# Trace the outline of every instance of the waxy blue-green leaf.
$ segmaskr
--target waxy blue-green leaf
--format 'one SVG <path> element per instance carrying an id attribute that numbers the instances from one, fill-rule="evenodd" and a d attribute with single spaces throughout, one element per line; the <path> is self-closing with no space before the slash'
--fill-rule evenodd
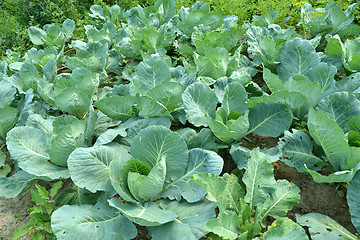
<path id="1" fill-rule="evenodd" d="M 229 55 L 228 51 L 224 48 L 210 48 L 206 53 L 204 56 L 198 55 L 195 56 L 194 60 L 197 68 L 198 76 L 209 77 L 215 80 L 221 77 L 227 76 L 226 75 L 228 66 Z"/>
<path id="2" fill-rule="evenodd" d="M 4 108 L 0 108 L 0 140 L 5 140 L 7 132 L 15 125 L 18 119 L 18 113 L 19 113 L 18 109 L 10 107 L 6 107 Z"/>
<path id="3" fill-rule="evenodd" d="M 203 172 L 198 174 L 194 175 L 189 182 L 196 184 L 200 186 L 205 189 L 207 193 L 206 198 L 210 201 L 214 202 L 219 207 L 219 211 L 223 212 L 226 210 L 232 210 L 239 214 L 241 211 L 241 199 L 243 199 L 245 194 L 239 183 L 238 178 L 234 175 L 225 174 L 221 177 L 217 176 L 216 174 L 212 174 Z"/>
<path id="4" fill-rule="evenodd" d="M 117 136 L 126 137 L 126 144 L 127 142 L 130 147 L 132 139 L 143 129 L 149 126 L 154 125 L 161 125 L 167 128 L 170 128 L 171 123 L 169 119 L 167 118 L 158 118 L 138 119 L 136 120 L 132 118 L 125 122 L 115 128 L 111 129 L 109 129 L 99 136 L 96 141 L 94 145 L 94 146 L 107 144 L 113 141 Z"/>
<path id="5" fill-rule="evenodd" d="M 181 107 L 182 99 L 182 93 L 184 92 L 184 88 L 180 83 L 174 82 L 165 82 L 155 87 L 148 92 L 147 95 L 155 99 L 165 106 L 168 111 L 171 112 L 180 107 Z"/>
<path id="6" fill-rule="evenodd" d="M 194 27 L 201 25 L 208 26 L 212 30 L 219 28 L 223 24 L 224 18 L 223 14 L 217 13 L 213 13 L 215 12 L 210 13 L 210 4 L 204 3 L 193 6 L 191 9 L 184 9 L 178 13 L 179 17 L 175 19 L 177 23 L 178 28 L 185 34 L 189 37 L 191 36 L 194 30 Z"/>
<path id="7" fill-rule="evenodd" d="M 282 50 L 280 54 L 280 60 L 281 64 L 277 67 L 277 72 L 280 78 L 283 82 L 287 80 L 292 76 L 297 75 L 306 75 L 310 72 L 312 67 L 320 63 L 320 59 L 315 50 L 315 49 L 308 40 L 303 40 L 299 38 L 295 38 L 285 43 Z"/>
<path id="8" fill-rule="evenodd" d="M 272 103 L 279 103 L 287 106 L 293 111 L 295 115 L 300 116 L 301 116 L 301 110 L 303 106 L 307 104 L 307 98 L 299 92 L 289 91 L 284 90 L 280 90 L 275 92 L 270 95 L 264 95 L 260 97 L 253 97 L 247 100 L 247 104 L 248 108 L 256 106 L 259 103 L 271 104 Z"/>
<path id="9" fill-rule="evenodd" d="M 89 205 L 73 206 L 65 205 L 53 212 L 51 219 L 51 227 L 58 240 L 84 239 L 93 240 L 101 239 L 118 240 L 118 239 L 125 240 L 129 240 L 137 236 L 137 232 L 136 227 L 126 217 L 121 215 L 116 209 L 112 208 L 105 202 L 98 202 L 95 206 Z"/>
<path id="10" fill-rule="evenodd" d="M 260 239 L 265 240 L 289 240 L 287 239 L 296 240 L 307 240 L 309 239 L 304 229 L 299 225 L 294 222 L 288 218 L 283 217 L 285 218 L 278 218 L 269 228 L 264 234 L 262 238 Z"/>
<path id="11" fill-rule="evenodd" d="M 360 198 L 360 172 L 356 173 L 349 186 L 348 186 L 346 199 L 348 204 L 351 216 L 351 221 L 359 233 L 360 230 L 360 217 L 359 213 L 360 209 L 359 210 Z"/>
<path id="12" fill-rule="evenodd" d="M 33 26 L 28 29 L 28 33 L 31 41 L 32 41 L 32 43 L 36 45 L 40 45 L 44 44 L 43 40 L 42 39 L 43 36 L 46 36 L 47 33 L 43 30 Z"/>
<path id="13" fill-rule="evenodd" d="M 309 136 L 305 133 L 299 130 L 292 129 L 292 133 L 289 131 L 285 131 L 283 138 L 280 138 L 278 145 L 282 153 L 282 161 L 286 163 L 287 165 L 292 167 L 296 167 L 297 171 L 303 172 L 304 163 L 308 168 L 314 170 L 320 170 L 315 165 L 321 166 L 322 160 L 317 157 L 312 153 L 313 149 L 313 145 Z"/>
<path id="14" fill-rule="evenodd" d="M 206 228 L 210 231 L 222 237 L 222 239 L 228 239 L 233 240 L 237 239 L 238 235 L 241 233 L 239 227 L 242 223 L 241 219 L 235 211 L 225 210 L 227 211 L 222 212 L 221 211 L 217 217 L 217 218 L 211 220 L 206 224 Z"/>
<path id="15" fill-rule="evenodd" d="M 313 66 L 311 71 L 306 75 L 311 82 L 315 82 L 318 83 L 321 89 L 321 98 L 325 97 L 326 96 L 335 92 L 335 81 L 334 77 L 337 72 L 337 68 L 335 66 L 326 64 L 322 62 Z"/>
<path id="16" fill-rule="evenodd" d="M 6 81 L 2 80 L 1 82 L 0 80 L 0 97 L 1 101 L 0 104 L 0 108 L 4 108 L 10 106 L 10 105 L 13 101 L 15 99 L 16 89 L 12 84 Z"/>
<path id="17" fill-rule="evenodd" d="M 249 108 L 249 128 L 248 133 L 254 132 L 259 134 L 263 136 L 267 136 L 276 137 L 280 135 L 289 128 L 292 122 L 293 116 L 291 110 L 286 106 L 281 104 L 275 103 L 270 104 L 259 103 L 255 107 Z"/>
<path id="18" fill-rule="evenodd" d="M 201 201 L 196 203 L 188 203 L 185 201 L 178 202 L 176 201 L 162 201 L 161 204 L 164 208 L 177 214 L 176 219 L 163 225 L 154 227 L 148 227 L 149 233 L 153 240 L 163 240 L 161 239 L 175 240 L 179 239 L 179 236 L 184 239 L 195 240 L 199 239 L 204 236 L 209 232 L 205 227 L 206 223 L 211 219 L 215 218 L 215 204 L 209 202 L 205 202 Z"/>
<path id="19" fill-rule="evenodd" d="M 28 117 L 26 122 L 26 126 L 31 127 L 33 127 L 42 130 L 43 133 L 51 135 L 54 131 L 53 130 L 53 124 L 55 120 L 55 118 L 53 117 L 49 117 L 48 119 L 44 119 L 41 115 L 37 114 L 33 114 Z"/>
<path id="20" fill-rule="evenodd" d="M 291 210 L 295 205 L 299 204 L 300 198 L 300 190 L 295 184 L 290 182 L 286 180 L 278 180 L 274 186 L 274 191 L 270 193 L 270 197 L 266 199 L 264 203 L 258 206 L 256 210 L 257 213 L 256 220 L 261 221 L 264 226 L 266 225 L 265 220 L 264 222 L 266 216 L 271 216 L 275 218 L 284 217 L 286 216 L 287 212 Z"/>
<path id="21" fill-rule="evenodd" d="M 354 73 L 344 78 L 339 81 L 336 82 L 337 91 L 349 92 L 350 93 L 360 93 L 360 73 Z"/>
<path id="22" fill-rule="evenodd" d="M 245 102 L 247 99 L 247 94 L 244 88 L 240 83 L 235 82 L 227 85 L 225 88 L 224 98 L 222 102 L 222 108 L 224 108 L 228 116 L 231 112 L 236 112 L 242 114 L 247 110 L 247 106 L 246 106 Z"/>
<path id="23" fill-rule="evenodd" d="M 19 76 L 23 83 L 23 86 L 24 90 L 32 89 L 35 91 L 37 91 L 38 83 L 42 77 L 40 75 L 35 65 L 30 62 L 25 62 L 21 67 Z"/>
<path id="24" fill-rule="evenodd" d="M 73 70 L 69 80 L 68 86 L 64 86 L 66 90 L 69 86 L 77 88 L 81 90 L 91 99 L 98 89 L 100 78 L 99 74 L 90 70 L 86 68 L 82 67 L 83 68 L 77 68 Z M 57 83 L 56 86 L 58 85 Z"/>
<path id="25" fill-rule="evenodd" d="M 344 165 L 340 166 L 341 169 L 351 170 L 352 169 L 357 169 L 357 166 L 360 162 L 360 149 L 359 147 L 355 147 L 351 146 L 350 149 L 350 155 L 349 157 L 345 159 L 345 161 Z M 350 140 L 349 141 L 350 143 Z"/>
<path id="26" fill-rule="evenodd" d="M 118 199 L 113 198 L 109 200 L 108 199 L 109 205 L 119 210 L 122 214 L 135 223 L 144 226 L 158 226 L 175 220 L 178 216 L 175 212 L 171 210 L 163 209 L 158 205 L 151 202 L 147 202 L 143 205 L 139 203 L 131 203 L 123 202 Z"/>
<path id="27" fill-rule="evenodd" d="M 275 74 L 274 74 L 268 69 L 264 67 L 263 70 L 263 78 L 264 80 L 271 92 L 277 92 L 275 91 L 285 90 L 284 86 L 282 82 L 279 77 Z"/>
<path id="28" fill-rule="evenodd" d="M 64 90 L 56 97 L 55 103 L 57 107 L 63 111 L 67 112 L 70 114 L 74 115 L 79 118 L 82 118 L 86 113 L 89 109 L 90 105 L 90 99 L 86 93 L 80 89 L 71 87 Z"/>
<path id="29" fill-rule="evenodd" d="M 131 80 L 131 82 L 137 92 L 143 93 L 154 88 L 162 83 L 171 81 L 171 74 L 169 66 L 159 55 L 151 55 L 150 57 L 143 61 L 137 66 L 135 70 L 135 74 Z"/>
<path id="30" fill-rule="evenodd" d="M 79 147 L 83 147 L 85 140 L 85 133 L 86 125 L 85 121 L 78 120 L 70 125 L 62 129 L 62 131 L 58 133 L 51 143 L 50 157 L 50 161 L 55 164 L 61 166 L 67 166 L 67 161 L 69 156 L 75 149 Z"/>
<path id="31" fill-rule="evenodd" d="M 94 104 L 97 108 L 108 116 L 114 119 L 118 119 L 124 121 L 132 117 L 133 117 L 137 116 L 133 110 L 133 106 L 136 102 L 136 98 L 133 96 L 112 96 L 114 97 L 110 97 L 104 98 Z"/>
<path id="32" fill-rule="evenodd" d="M 7 146 L 11 156 L 15 161 L 17 161 L 20 168 L 29 173 L 37 176 L 51 179 L 68 178 L 69 174 L 68 169 L 57 166 L 49 162 L 50 156 L 49 157 L 50 147 L 50 137 L 43 132 L 39 129 L 31 127 L 16 127 L 9 132 L 7 136 Z"/>
<path id="33" fill-rule="evenodd" d="M 350 232 L 345 228 L 335 221 L 328 216 L 317 213 L 309 213 L 301 216 L 296 213 L 296 220 L 298 224 L 308 227 L 312 240 L 335 239 L 340 239 L 338 240 L 344 239 L 357 240 L 357 237 Z"/>
<path id="34" fill-rule="evenodd" d="M 188 164 L 186 169 L 185 174 L 178 179 L 165 186 L 164 190 L 161 194 L 162 197 L 172 199 L 181 200 L 181 196 L 189 202 L 196 202 L 202 199 L 206 193 L 203 189 L 196 185 L 187 181 L 195 174 L 202 173 L 200 172 L 210 173 L 218 175 L 221 173 L 223 166 L 223 159 L 219 155 L 212 151 L 205 150 L 197 148 L 189 150 L 189 157 Z"/>
<path id="35" fill-rule="evenodd" d="M 248 161 L 246 171 L 242 179 L 246 187 L 247 192 L 244 199 L 249 205 L 253 210 L 255 206 L 258 206 L 263 203 L 268 199 L 269 194 L 273 192 L 276 187 L 276 182 L 273 173 L 273 168 L 271 164 L 266 161 L 267 155 L 261 152 L 258 147 L 251 152 L 251 157 Z"/>
<path id="36" fill-rule="evenodd" d="M 327 158 L 335 170 L 339 170 L 341 165 L 344 163 L 345 159 L 350 156 L 350 151 L 348 143 L 347 143 L 343 132 L 340 128 L 335 121 L 327 117 L 324 113 L 314 110 L 311 107 L 309 111 L 308 124 L 309 132 L 312 137 L 318 145 L 320 145 L 323 149 Z"/>
<path id="37" fill-rule="evenodd" d="M 16 197 L 29 189 L 33 184 L 38 177 L 35 176 L 24 171 L 20 170 L 20 171 L 16 173 L 10 177 L 2 176 L 0 176 L 0 197 L 11 198 L 12 198 Z"/>
<path id="38" fill-rule="evenodd" d="M 164 24 L 171 20 L 174 16 L 176 12 L 176 4 L 175 0 L 157 0 L 154 5 L 154 6 L 158 8 L 161 16 L 161 24 Z"/>
<path id="39" fill-rule="evenodd" d="M 138 115 L 139 115 L 140 118 L 144 118 L 163 117 L 167 117 L 172 120 L 173 118 L 165 106 L 158 102 L 157 100 L 147 96 L 138 96 L 137 99 L 137 107 L 139 111 Z"/>
<path id="40" fill-rule="evenodd" d="M 75 23 L 74 21 L 70 19 L 66 19 L 63 23 L 62 28 L 62 32 L 65 34 L 66 38 L 70 39 L 74 30 L 75 30 Z"/>
<path id="41" fill-rule="evenodd" d="M 316 110 L 321 112 L 331 119 L 336 121 L 337 124 L 342 128 L 344 132 L 348 132 L 350 130 L 347 125 L 347 123 L 351 117 L 358 116 L 360 115 L 360 101 L 352 94 L 345 92 L 338 92 L 327 97 L 320 101 L 316 108 Z"/>
<path id="42" fill-rule="evenodd" d="M 216 108 L 218 101 L 214 91 L 210 87 L 203 83 L 193 83 L 186 89 L 182 96 L 184 107 L 188 121 L 193 124 L 197 127 L 204 126 L 208 126 L 207 117 L 215 118 Z"/>
<path id="43" fill-rule="evenodd" d="M 167 170 L 166 177 L 167 180 L 175 180 L 184 175 L 188 162 L 188 151 L 186 143 L 182 140 L 179 134 L 172 132 L 168 129 L 162 126 L 150 126 L 145 129 L 141 131 L 133 140 L 130 151 L 133 157 L 145 162 L 151 167 L 155 166 L 156 163 L 160 161 L 163 156 L 167 157 L 166 158 L 166 166 Z"/>
<path id="44" fill-rule="evenodd" d="M 308 78 L 302 75 L 296 75 L 292 76 L 291 76 L 289 80 L 284 83 L 285 87 L 288 91 L 292 91 L 301 93 L 302 95 L 306 97 L 307 101 L 307 103 L 304 107 L 305 115 L 308 111 L 308 108 L 316 106 L 316 105 L 320 99 L 321 95 L 321 89 L 319 83 L 315 82 L 311 82 Z"/>
<path id="45" fill-rule="evenodd" d="M 94 193 L 94 192 L 98 191 L 113 192 L 113 188 L 110 182 L 110 171 L 109 166 L 112 161 L 120 161 L 125 159 L 129 159 L 131 157 L 127 157 L 128 151 L 123 147 L 119 145 L 109 146 L 104 146 L 100 145 L 100 146 L 88 148 L 78 148 L 69 155 L 68 162 L 68 166 L 70 173 L 72 179 L 77 186 L 84 188 Z"/>

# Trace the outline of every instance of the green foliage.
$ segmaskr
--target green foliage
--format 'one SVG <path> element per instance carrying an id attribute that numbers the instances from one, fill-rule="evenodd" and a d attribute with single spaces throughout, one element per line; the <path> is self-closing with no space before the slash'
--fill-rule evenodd
<path id="1" fill-rule="evenodd" d="M 30 217 L 29 221 L 23 226 L 19 229 L 14 232 L 13 240 L 19 239 L 25 236 L 31 236 L 31 239 L 56 239 L 51 228 L 50 222 L 51 220 L 51 216 L 55 209 L 55 197 L 59 191 L 62 187 L 63 181 L 55 182 L 49 191 L 44 187 L 40 185 L 35 184 L 36 189 L 31 190 L 32 201 L 34 202 L 34 206 L 33 206 L 28 209 Z"/>

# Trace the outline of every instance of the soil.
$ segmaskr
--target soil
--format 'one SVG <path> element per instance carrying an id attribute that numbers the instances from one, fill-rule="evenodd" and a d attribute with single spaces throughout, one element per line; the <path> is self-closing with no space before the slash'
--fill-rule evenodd
<path id="1" fill-rule="evenodd" d="M 0 198 L 0 240 L 9 240 L 13 237 L 13 232 L 23 226 L 29 219 L 27 209 L 31 202 L 31 196 L 30 191 L 12 199 Z M 23 237 L 22 240 L 30 239 L 30 237 Z"/>
<path id="2" fill-rule="evenodd" d="M 275 179 L 285 179 L 297 185 L 300 189 L 300 203 L 293 208 L 288 214 L 289 218 L 295 221 L 295 214 L 301 215 L 314 212 L 323 214 L 329 216 L 350 231 L 355 234 L 356 230 L 352 224 L 346 199 L 346 188 L 340 184 L 315 183 L 310 175 L 297 172 L 295 168 L 288 167 L 285 163 L 278 161 L 273 163 Z M 31 197 L 29 192 L 24 194 L 13 199 L 8 199 L 0 198 L 0 240 L 6 240 L 11 239 L 12 233 L 23 225 L 28 221 L 28 215 L 26 210 L 31 202 Z M 242 140 L 242 145 L 250 149 L 257 147 L 263 148 L 265 147 L 269 148 L 277 146 L 278 138 L 264 137 L 257 134 L 251 134 L 245 137 L 247 138 Z M 225 161 L 224 172 L 230 172 L 236 167 L 232 161 L 230 156 L 223 151 L 218 151 Z M 147 240 L 151 239 L 145 227 L 137 226 L 139 234 L 134 240 Z M 21 238 L 25 240 L 30 238 Z"/>

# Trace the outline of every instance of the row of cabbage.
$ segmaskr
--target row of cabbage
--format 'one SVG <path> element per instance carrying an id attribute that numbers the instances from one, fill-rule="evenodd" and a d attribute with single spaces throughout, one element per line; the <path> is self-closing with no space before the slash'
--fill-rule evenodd
<path id="1" fill-rule="evenodd" d="M 75 28 L 74 21 L 67 19 L 62 26 L 29 27 L 29 36 L 34 45 L 24 56 L 9 50 L 0 66 L 0 141 L 10 154 L 10 160 L 5 161 L 5 154 L 0 155 L 0 197 L 13 198 L 28 190 L 36 180 L 52 181 L 62 179 L 71 179 L 74 188 L 61 192 L 56 201 L 58 208 L 51 217 L 52 230 L 58 239 L 133 239 L 137 234 L 136 224 L 146 226 L 152 239 L 197 239 L 209 234 L 207 239 L 276 239 L 280 238 L 309 239 L 302 226 L 308 226 L 313 239 L 326 236 L 332 239 L 358 239 L 354 235 L 327 216 L 312 213 L 296 217 L 296 222 L 286 218 L 287 213 L 300 201 L 300 188 L 286 180 L 275 180 L 272 164 L 279 159 L 300 172 L 308 173 L 318 182 L 349 182 L 347 198 L 354 226 L 360 232 L 359 212 L 360 176 L 358 172 L 360 160 L 360 38 L 342 40 L 337 33 L 354 21 L 351 13 L 359 4 L 353 4 L 344 12 L 336 5 L 330 4 L 323 8 L 313 9 L 309 3 L 302 6 L 302 20 L 300 24 L 311 37 L 307 38 L 296 33 L 294 28 L 283 28 L 275 23 L 277 13 L 272 11 L 241 27 L 237 26 L 237 17 L 211 12 L 208 4 L 198 2 L 191 8 L 181 8 L 178 13 L 173 0 L 158 0 L 155 5 L 145 8 L 139 6 L 126 11 L 115 5 L 110 7 L 91 6 L 92 25 L 85 25 L 87 40 L 73 40 L 72 35 Z M 241 145 L 242 139 L 252 133 L 276 138 L 280 137 L 277 147 L 251 150 Z M 223 173 L 224 159 L 218 154 L 219 150 L 226 152 L 238 167 L 231 173 Z M 318 173 L 324 166 L 333 173 L 327 177 Z M 277 220 L 267 229 L 266 219 L 270 216 Z M 252 79 L 263 78 L 265 85 Z"/>

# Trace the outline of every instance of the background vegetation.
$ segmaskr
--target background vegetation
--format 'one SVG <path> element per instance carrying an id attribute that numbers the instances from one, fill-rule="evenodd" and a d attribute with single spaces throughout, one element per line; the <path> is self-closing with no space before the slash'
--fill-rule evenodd
<path id="1" fill-rule="evenodd" d="M 89 19 L 88 13 L 90 6 L 95 4 L 102 5 L 112 5 L 116 4 L 125 9 L 129 9 L 137 5 L 146 6 L 154 4 L 155 0 L 145 1 L 147 0 L 31 0 L 2 0 L 0 3 L 0 56 L 5 54 L 6 49 L 22 52 L 26 50 L 30 45 L 30 41 L 27 32 L 27 28 L 31 26 L 41 26 L 51 23 L 61 23 L 67 18 L 73 19 L 76 23 L 76 29 L 74 37 L 79 39 L 85 36 L 83 27 Z M 344 9 L 357 0 L 311 0 L 309 1 L 295 0 L 202 0 L 211 5 L 214 11 L 218 11 L 224 14 L 234 15 L 238 16 L 240 25 L 251 20 L 254 15 L 261 15 L 271 10 L 275 10 L 279 12 L 278 21 L 280 22 L 291 16 L 285 25 L 296 27 L 296 23 L 300 21 L 300 12 L 302 3 L 309 2 L 314 6 L 322 7 L 328 3 L 335 2 Z M 197 0 L 176 0 L 178 10 L 182 6 L 190 8 Z M 360 10 L 354 12 L 356 20 L 349 30 L 352 31 L 358 31 L 360 19 Z"/>

